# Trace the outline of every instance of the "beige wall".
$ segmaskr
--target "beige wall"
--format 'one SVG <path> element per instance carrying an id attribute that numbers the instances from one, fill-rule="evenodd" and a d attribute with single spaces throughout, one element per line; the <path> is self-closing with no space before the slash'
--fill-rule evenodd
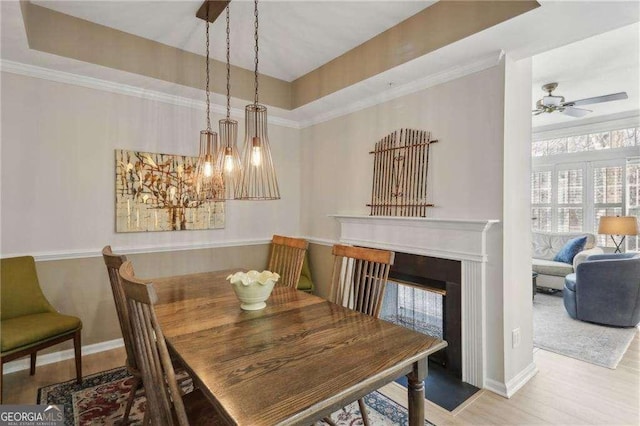
<path id="1" fill-rule="evenodd" d="M 530 88 L 530 65 L 524 64 L 506 66 L 503 60 L 498 66 L 320 124 L 302 130 L 302 177 L 306 187 L 302 197 L 302 228 L 303 234 L 332 241 L 339 238 L 339 224 L 330 214 L 369 214 L 366 204 L 370 201 L 373 163 L 372 156 L 368 154 L 378 139 L 399 128 L 429 129 L 439 142 L 431 147 L 428 200 L 436 205 L 428 211 L 428 217 L 455 219 L 497 219 L 505 222 L 492 227 L 487 238 L 488 261 L 485 266 L 487 280 L 486 293 L 486 348 L 487 378 L 495 385 L 502 387 L 532 362 L 531 339 L 531 304 L 524 305 L 525 294 L 530 298 L 530 282 L 528 260 L 527 237 L 522 238 L 531 225 L 522 218 L 528 210 L 528 183 L 530 166 L 526 159 L 530 127 L 529 109 L 521 95 Z M 330 270 L 330 248 L 314 245 L 311 250 L 313 263 L 321 265 L 324 271 Z M 511 349 L 511 329 L 521 327 L 523 342 L 517 350 Z M 506 96 L 505 87 L 507 80 L 515 94 L 513 98 Z M 325 291 L 320 281 L 319 293 Z"/>
<path id="2" fill-rule="evenodd" d="M 324 298 L 328 298 L 330 290 L 333 264 L 332 245 L 312 243 L 310 243 L 308 248 L 310 267 L 315 289 L 314 294 Z"/>
<path id="3" fill-rule="evenodd" d="M 436 218 L 487 219 L 500 219 L 502 214 L 502 165 L 503 71 L 499 65 L 477 73 L 304 129 L 301 134 L 303 171 L 301 175 L 306 187 L 302 195 L 302 230 L 305 235 L 334 240 L 340 235 L 337 221 L 327 215 L 338 213 L 369 214 L 366 204 L 370 202 L 373 165 L 373 156 L 369 154 L 375 142 L 396 129 L 407 128 L 430 130 L 439 142 L 431 146 L 428 198 L 436 206 L 428 211 L 428 216 Z"/>
<path id="4" fill-rule="evenodd" d="M 23 254 L 35 255 L 37 259 L 72 258 L 65 260 L 37 261 L 37 267 L 44 292 L 58 310 L 79 316 L 84 324 L 83 341 L 85 345 L 119 338 L 119 333 L 106 272 L 101 257 L 95 257 L 104 245 L 111 244 L 114 250 L 147 253 L 130 256 L 141 276 L 157 276 L 236 267 L 266 267 L 266 243 L 274 233 L 299 236 L 300 198 L 299 130 L 275 126 L 268 127 L 283 200 L 264 202 L 226 202 L 226 228 L 217 230 L 136 233 L 120 234 L 115 232 L 115 175 L 114 152 L 116 148 L 191 155 L 196 155 L 199 132 L 205 123 L 205 113 L 200 110 L 2 72 L 1 114 L 0 213 L 0 256 L 7 257 Z M 202 247 L 209 245 L 223 248 L 177 251 L 176 248 Z M 213 115 L 214 123 L 222 117 Z"/>
<path id="5" fill-rule="evenodd" d="M 525 274 L 503 266 L 508 262 L 524 266 L 529 252 L 513 250 L 523 245 L 516 237 L 529 228 L 522 223 L 525 207 L 505 208 L 505 203 L 515 203 L 522 199 L 528 177 L 528 163 L 515 167 L 526 153 L 522 119 L 511 129 L 504 121 L 515 118 L 505 113 L 505 61 L 501 65 L 301 130 L 273 126 L 269 128 L 283 199 L 275 202 L 227 202 L 227 225 L 225 230 L 120 234 L 114 232 L 114 178 L 113 149 L 120 148 L 195 155 L 197 136 L 204 120 L 203 111 L 6 73 L 2 73 L 2 129 L 0 245 L 2 257 L 25 253 L 38 254 L 95 253 L 107 243 L 117 251 L 141 251 L 149 254 L 131 256 L 140 275 L 160 275 L 218 269 L 230 265 L 264 264 L 267 248 L 258 246 L 154 253 L 158 248 L 215 244 L 223 246 L 265 241 L 273 234 L 302 235 L 333 242 L 339 238 L 339 224 L 328 215 L 336 213 L 366 214 L 371 189 L 372 159 L 368 153 L 378 139 L 402 127 L 430 130 L 439 142 L 432 146 L 428 198 L 436 206 L 427 213 L 432 218 L 503 219 L 511 236 L 503 239 L 503 226 L 494 226 L 488 239 L 489 261 L 487 265 L 487 368 L 490 379 L 505 384 L 532 356 L 523 349 L 511 351 L 506 337 L 514 325 L 524 326 L 523 341 L 531 336 L 525 325 L 531 308 L 523 306 L 523 289 L 516 286 Z M 59 309 L 77 312 L 85 323 L 85 345 L 110 339 L 118 334 L 104 268 L 99 257 L 37 263 L 45 291 Z M 312 244 L 310 250 L 312 272 L 319 296 L 328 296 L 332 261 L 330 245 Z M 511 83 L 518 87 L 527 79 L 525 69 L 508 66 L 507 72 L 525 73 Z M 515 296 L 521 313 L 504 305 Z M 524 105 L 522 99 L 509 101 L 508 105 Z M 505 155 L 513 162 L 511 167 L 505 167 Z M 506 143 L 524 144 L 511 150 Z"/>
<path id="6" fill-rule="evenodd" d="M 269 134 L 282 200 L 261 202 L 233 201 L 226 203 L 226 225 L 224 229 L 174 232 L 115 233 L 115 148 L 174 154 L 197 155 L 200 131 L 205 125 L 205 111 L 3 72 L 1 76 L 2 92 L 1 130 L 2 146 L 0 196 L 2 233 L 0 237 L 1 255 L 91 252 L 96 253 L 106 244 L 111 244 L 115 250 L 135 250 L 152 251 L 157 248 L 198 245 L 212 245 L 249 240 L 267 240 L 274 232 L 294 236 L 299 232 L 300 164 L 299 130 L 270 125 Z M 244 120 L 239 120 L 240 135 L 244 134 Z M 222 116 L 214 114 L 211 122 L 216 123 Z"/>
<path id="7" fill-rule="evenodd" d="M 83 346 L 108 341 L 122 337 L 119 326 L 110 285 L 105 265 L 101 256 L 84 258 L 37 262 L 36 266 L 41 287 L 47 298 L 58 311 L 81 318 L 83 325 Z M 226 269 L 266 268 L 269 244 L 249 246 L 137 254 L 127 256 L 133 263 L 137 275 L 142 278 L 149 278 Z M 65 348 L 71 348 L 73 344 L 69 342 L 63 345 L 57 346 L 41 352 L 55 352 Z"/>

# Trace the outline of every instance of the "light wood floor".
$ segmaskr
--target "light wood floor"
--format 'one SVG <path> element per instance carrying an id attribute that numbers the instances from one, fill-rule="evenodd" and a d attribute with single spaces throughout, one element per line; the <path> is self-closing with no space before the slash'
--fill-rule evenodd
<path id="1" fill-rule="evenodd" d="M 534 360 L 540 372 L 510 399 L 505 399 L 489 391 L 483 390 L 452 413 L 426 401 L 427 418 L 438 426 L 451 425 L 510 425 L 533 424 L 578 425 L 640 425 L 640 339 L 637 332 L 634 340 L 615 371 L 542 350 L 534 352 Z M 4 375 L 4 404 L 18 403 L 36 404 L 37 390 L 41 386 L 73 379 L 75 374 L 73 360 L 38 367 L 35 376 L 29 376 L 28 370 Z M 123 365 L 125 356 L 123 348 L 83 357 L 84 376 Z M 406 390 L 398 385 L 393 383 L 381 388 L 382 392 L 406 406 Z"/>

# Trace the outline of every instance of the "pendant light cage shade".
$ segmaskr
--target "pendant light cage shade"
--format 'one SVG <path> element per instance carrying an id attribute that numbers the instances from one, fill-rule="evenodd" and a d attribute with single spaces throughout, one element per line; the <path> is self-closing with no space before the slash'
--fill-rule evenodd
<path id="1" fill-rule="evenodd" d="M 267 132 L 267 107 L 256 103 L 245 106 L 245 139 L 242 156 L 242 176 L 237 199 L 250 200 L 273 200 L 280 199 L 280 195 Z"/>
<path id="2" fill-rule="evenodd" d="M 222 200 L 224 192 L 224 185 L 220 170 L 216 161 L 216 155 L 218 152 L 218 141 L 217 134 L 209 130 L 202 130 L 200 133 L 200 147 L 198 161 L 196 167 L 196 177 L 195 188 L 197 199 L 201 202 Z"/>
<path id="3" fill-rule="evenodd" d="M 230 119 L 223 119 L 219 121 L 220 141 L 220 148 L 217 155 L 218 160 L 217 169 L 221 171 L 223 182 L 224 190 L 222 195 L 224 199 L 229 200 L 238 198 L 241 179 L 242 167 L 239 150 L 237 146 L 238 121 Z"/>

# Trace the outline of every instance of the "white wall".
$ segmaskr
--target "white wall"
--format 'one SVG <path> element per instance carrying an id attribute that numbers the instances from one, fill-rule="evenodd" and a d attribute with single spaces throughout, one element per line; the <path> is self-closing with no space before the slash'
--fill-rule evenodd
<path id="1" fill-rule="evenodd" d="M 529 110 L 532 103 L 530 85 L 532 76 L 531 58 L 515 61 L 507 55 L 505 62 L 504 179 L 503 235 L 504 271 L 503 275 L 504 317 L 505 381 L 517 380 L 516 375 L 528 369 L 530 374 L 535 372 L 533 365 L 533 322 L 531 276 L 531 233 L 527 231 L 531 228 L 530 194 L 531 146 L 531 115 Z M 521 342 L 518 347 L 513 347 L 512 331 L 516 329 L 520 330 Z"/>
<path id="2" fill-rule="evenodd" d="M 115 229 L 115 149 L 126 149 L 175 154 L 197 155 L 198 134 L 205 124 L 205 113 L 201 110 L 2 72 L 1 218 L 1 255 L 6 256 L 22 254 L 96 251 L 108 243 L 120 250 L 224 242 L 249 239 L 268 239 L 275 232 L 291 235 L 299 235 L 300 195 L 299 130 L 275 126 L 268 127 L 282 196 L 280 201 L 257 202 L 235 201 L 227 202 L 226 228 L 218 230 L 116 234 Z M 215 128 L 220 117 L 214 114 L 211 118 Z M 238 128 L 245 128 L 242 119 Z"/>

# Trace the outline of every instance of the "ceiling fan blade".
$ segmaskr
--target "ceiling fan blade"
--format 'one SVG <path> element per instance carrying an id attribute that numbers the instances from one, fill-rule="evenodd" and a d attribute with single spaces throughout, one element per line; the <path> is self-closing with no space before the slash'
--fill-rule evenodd
<path id="1" fill-rule="evenodd" d="M 591 104 L 621 100 L 628 99 L 627 92 L 620 92 L 618 93 L 612 94 L 595 97 L 583 99 L 575 101 L 566 102 L 562 105 L 567 106 L 579 106 Z"/>
<path id="2" fill-rule="evenodd" d="M 593 111 L 585 109 L 580 108 L 576 108 L 571 106 L 567 106 L 562 112 L 564 114 L 573 117 L 579 118 L 584 116 Z"/>
<path id="3" fill-rule="evenodd" d="M 532 110 L 533 116 L 534 114 L 536 116 L 541 114 L 545 111 L 541 110 Z"/>

